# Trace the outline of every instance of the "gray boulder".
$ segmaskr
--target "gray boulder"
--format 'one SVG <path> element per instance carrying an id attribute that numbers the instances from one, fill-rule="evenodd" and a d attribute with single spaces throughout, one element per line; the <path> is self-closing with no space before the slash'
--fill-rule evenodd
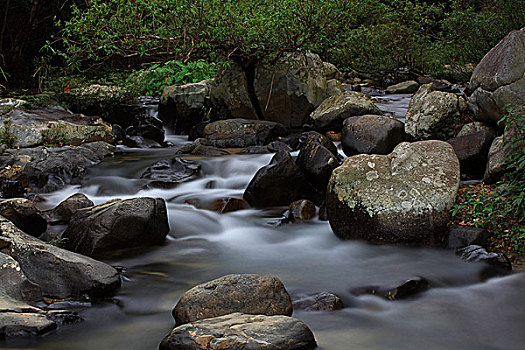
<path id="1" fill-rule="evenodd" d="M 0 216 L 0 252 L 10 256 L 17 261 L 21 269 L 30 281 L 41 288 L 43 296 L 50 298 L 83 298 L 86 294 L 92 298 L 98 298 L 114 291 L 120 286 L 120 278 L 118 272 L 111 266 L 84 256 L 50 245 L 24 233 L 14 226 L 11 222 Z"/>
<path id="2" fill-rule="evenodd" d="M 447 143 L 439 141 L 426 141 L 411 143 L 401 143 L 388 155 L 358 155 L 346 159 L 342 165 L 333 171 L 328 187 L 326 203 L 330 224 L 335 234 L 342 239 L 362 239 L 379 244 L 434 244 L 440 241 L 450 217 L 450 209 L 454 203 L 460 180 L 459 162 L 452 147 Z"/>
<path id="3" fill-rule="evenodd" d="M 212 107 L 211 112 L 214 119 L 233 118 L 257 119 L 278 122 L 289 128 L 299 128 L 306 122 L 309 114 L 326 98 L 332 95 L 341 93 L 343 86 L 336 80 L 340 75 L 334 66 L 323 62 L 316 54 L 295 52 L 285 56 L 275 64 L 261 63 L 243 70 L 239 65 L 233 64 L 229 69 L 219 73 L 211 86 L 210 97 Z"/>
<path id="4" fill-rule="evenodd" d="M 493 128 L 481 122 L 473 122 L 463 125 L 463 127 L 462 127 L 457 135 L 457 137 L 465 136 L 473 134 L 480 131 L 484 131 L 492 134 L 495 136 L 497 135 L 497 131 Z"/>
<path id="5" fill-rule="evenodd" d="M 363 115 L 349 118 L 344 121 L 342 132 L 342 149 L 347 156 L 359 154 L 387 154 L 391 152 L 397 144 L 405 140 L 404 124 L 398 120 L 389 117 L 378 115 Z"/>
<path id="6" fill-rule="evenodd" d="M 16 109 L 5 115 L 0 116 L 0 124 L 8 121 L 9 129 L 10 133 L 15 137 L 15 147 L 33 147 L 45 144 L 66 145 L 78 145 L 89 142 L 100 141 L 111 143 L 114 139 L 111 126 L 98 117 L 90 117 L 80 114 L 72 114 L 66 110 L 55 108 L 48 108 L 36 110 L 26 110 Z"/>
<path id="7" fill-rule="evenodd" d="M 511 32 L 486 54 L 476 67 L 471 77 L 469 88 L 473 93 L 470 97 L 469 106 L 474 113 L 477 119 L 495 126 L 501 117 L 501 112 L 505 105 L 508 105 L 515 110 L 525 112 L 525 101 L 523 97 L 525 94 L 525 28 Z"/>
<path id="8" fill-rule="evenodd" d="M 413 93 L 417 91 L 419 87 L 419 83 L 413 80 L 409 80 L 409 81 L 400 82 L 400 83 L 393 85 L 387 87 L 386 92 L 390 94 L 404 94 Z"/>
<path id="9" fill-rule="evenodd" d="M 464 99 L 452 93 L 437 91 L 432 83 L 421 86 L 411 100 L 406 114 L 405 129 L 406 134 L 416 140 L 427 140 L 431 139 L 442 140 L 446 140 L 453 137 L 457 126 L 461 121 L 461 115 L 467 110 L 467 105 Z"/>
<path id="10" fill-rule="evenodd" d="M 210 123 L 205 128 L 203 134 L 204 138 L 198 139 L 200 143 L 204 145 L 225 148 L 254 146 L 259 145 L 266 145 L 280 137 L 288 135 L 288 130 L 281 124 L 269 121 L 264 121 L 241 119 L 231 119 L 227 120 L 222 120 Z"/>
<path id="11" fill-rule="evenodd" d="M 207 114 L 207 108 L 209 104 L 210 87 L 213 82 L 209 80 L 205 80 L 195 83 L 177 86 L 167 86 L 163 91 L 160 100 L 158 116 L 163 122 L 166 127 L 178 134 L 189 134 L 192 128 L 203 121 Z"/>
<path id="12" fill-rule="evenodd" d="M 344 120 L 350 117 L 368 114 L 381 115 L 383 114 L 379 108 L 375 105 L 369 97 L 359 92 L 351 91 L 345 91 L 344 93 L 332 96 L 323 101 L 310 115 L 309 120 L 315 129 L 321 131 L 329 131 L 333 130 L 337 131 L 341 130 Z"/>
<path id="13" fill-rule="evenodd" d="M 228 315 L 202 320 L 176 327 L 160 344 L 159 350 L 192 349 L 208 349 L 212 350 L 227 349 L 296 349 L 307 350 L 316 348 L 316 343 L 313 333 L 302 321 L 286 316 L 247 315 L 240 313 L 234 313 Z"/>
<path id="14" fill-rule="evenodd" d="M 143 197 L 123 200 L 117 199 L 96 206 L 78 210 L 72 218 L 71 222 L 62 235 L 67 249 L 89 256 L 96 257 L 108 255 L 116 250 L 151 246 L 163 242 L 169 230 L 166 205 L 163 199 Z"/>
<path id="15" fill-rule="evenodd" d="M 0 295 L 2 298 L 7 297 L 18 300 L 31 301 L 37 301 L 42 299 L 42 292 L 39 286 L 32 282 L 26 277 L 19 264 L 19 263 L 10 256 L 0 252 Z"/>
<path id="16" fill-rule="evenodd" d="M 173 310 L 173 317 L 178 325 L 198 320 L 220 316 L 238 312 L 254 315 L 285 315 L 290 316 L 292 312 L 292 306 L 290 297 L 281 281 L 275 277 L 267 275 L 245 274 L 228 275 L 215 280 L 198 285 L 187 291 L 181 298 Z"/>

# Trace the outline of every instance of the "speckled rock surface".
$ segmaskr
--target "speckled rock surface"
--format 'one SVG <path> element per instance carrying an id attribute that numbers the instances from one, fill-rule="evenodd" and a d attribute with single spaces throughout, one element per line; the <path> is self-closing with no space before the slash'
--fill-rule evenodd
<path id="1" fill-rule="evenodd" d="M 196 286 L 185 293 L 174 308 L 173 315 L 178 325 L 202 319 L 220 316 L 236 312 L 240 312 L 255 315 L 285 315 L 290 316 L 292 312 L 292 306 L 290 297 L 281 281 L 275 277 L 267 275 L 245 274 L 237 274 L 222 277 Z"/>
<path id="2" fill-rule="evenodd" d="M 431 139 L 440 140 L 446 140 L 452 138 L 456 127 L 460 122 L 462 113 L 466 111 L 467 107 L 466 101 L 452 93 L 437 91 L 432 83 L 430 84 L 422 85 L 411 100 L 406 114 L 405 129 L 406 134 L 416 140 L 427 140 Z"/>
<path id="3" fill-rule="evenodd" d="M 450 216 L 449 211 L 454 202 L 459 185 L 460 176 L 458 159 L 449 143 L 438 141 L 425 141 L 412 143 L 401 143 L 388 155 L 358 155 L 346 159 L 342 165 L 333 171 L 327 190 L 327 207 L 330 224 L 335 234 L 342 239 L 362 239 L 379 244 L 432 244 L 437 242 L 444 231 Z"/>
<path id="4" fill-rule="evenodd" d="M 341 130 L 344 120 L 350 117 L 368 114 L 378 115 L 382 115 L 381 111 L 372 101 L 369 97 L 359 92 L 351 91 L 345 91 L 344 93 L 326 98 L 310 115 L 310 122 L 316 130 L 324 131 L 335 130 Z"/>
<path id="5" fill-rule="evenodd" d="M 302 349 L 316 349 L 316 342 L 312 332 L 304 323 L 291 317 L 281 316 L 247 315 L 239 313 L 234 313 L 226 316 L 207 319 L 180 326 L 174 329 L 161 343 L 159 349 L 164 350 L 187 349 L 254 349 Z"/>

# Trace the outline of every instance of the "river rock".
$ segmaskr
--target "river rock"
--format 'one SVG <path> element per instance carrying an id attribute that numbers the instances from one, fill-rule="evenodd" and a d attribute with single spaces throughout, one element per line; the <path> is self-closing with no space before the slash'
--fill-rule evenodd
<path id="1" fill-rule="evenodd" d="M 293 306 L 294 310 L 315 311 L 333 311 L 342 309 L 344 307 L 343 302 L 338 296 L 332 293 L 326 292 L 322 292 L 316 294 L 308 295 L 300 297 L 293 301 Z"/>
<path id="2" fill-rule="evenodd" d="M 379 108 L 375 105 L 369 97 L 359 92 L 351 91 L 345 91 L 344 93 L 332 96 L 323 101 L 310 115 L 310 122 L 316 130 L 323 131 L 329 131 L 333 130 L 337 131 L 341 130 L 344 120 L 350 117 L 368 114 L 381 115 L 383 114 Z"/>
<path id="3" fill-rule="evenodd" d="M 400 83 L 393 85 L 387 87 L 386 92 L 390 94 L 406 94 L 413 93 L 417 91 L 419 87 L 419 83 L 413 80 L 409 80 L 409 81 L 400 82 Z"/>
<path id="4" fill-rule="evenodd" d="M 151 246 L 163 242 L 169 230 L 166 205 L 163 199 L 157 198 L 142 197 L 123 200 L 117 199 L 96 206 L 78 210 L 72 218 L 71 222 L 61 237 L 66 240 L 65 247 L 70 250 L 89 256 L 95 257 L 108 255 L 116 250 Z"/>
<path id="5" fill-rule="evenodd" d="M 187 349 L 208 349 L 212 350 L 227 349 L 295 349 L 307 350 L 316 348 L 316 342 L 312 332 L 303 322 L 294 318 L 285 316 L 246 315 L 241 313 L 233 313 L 228 315 L 202 320 L 176 327 L 161 343 L 159 349 L 164 350 Z"/>
<path id="6" fill-rule="evenodd" d="M 494 139 L 491 145 L 487 156 L 487 160 L 485 172 L 483 178 L 484 182 L 489 183 L 494 183 L 498 181 L 504 174 L 508 170 L 508 165 L 506 161 L 509 151 L 509 147 L 504 144 L 504 136 L 499 136 Z"/>
<path id="7" fill-rule="evenodd" d="M 490 265 L 492 268 L 481 273 L 485 276 L 500 273 L 504 273 L 508 272 L 512 270 L 512 265 L 510 261 L 506 255 L 501 253 L 487 252 L 483 247 L 476 245 L 470 245 L 462 248 L 456 249 L 456 254 L 463 260 L 469 262 L 482 262 Z"/>
<path id="8" fill-rule="evenodd" d="M 8 177 L 0 177 L 0 198 L 11 198 L 22 197 L 25 195 L 26 191 L 21 181 L 7 178 Z"/>
<path id="9" fill-rule="evenodd" d="M 0 312 L 0 340 L 10 338 L 24 336 L 36 336 L 45 334 L 57 328 L 57 324 L 48 318 L 43 314 L 31 313 Z"/>
<path id="10" fill-rule="evenodd" d="M 304 198 L 309 199 L 316 202 L 320 201 L 320 195 L 314 187 L 308 181 L 305 175 L 296 164 L 288 152 L 278 152 L 272 159 L 269 164 L 258 170 L 248 185 L 244 193 L 243 197 L 251 206 L 258 207 L 283 206 L 288 204 L 293 201 Z"/>
<path id="11" fill-rule="evenodd" d="M 383 298 L 389 300 L 394 300 L 405 299 L 426 291 L 428 289 L 429 283 L 425 278 L 420 277 L 416 277 L 388 286 L 369 286 L 356 289 L 352 291 L 355 295 L 370 294 L 375 295 Z"/>
<path id="12" fill-rule="evenodd" d="M 231 119 L 229 120 L 222 120 L 211 123 L 206 126 L 204 130 L 204 139 L 197 139 L 204 145 L 226 148 L 237 147 L 245 147 L 257 145 L 266 145 L 281 136 L 286 136 L 289 132 L 283 125 L 273 122 L 242 119 Z"/>
<path id="13" fill-rule="evenodd" d="M 158 161 L 150 167 L 142 174 L 141 179 L 148 179 L 151 187 L 167 188 L 171 188 L 175 186 L 179 183 L 186 182 L 199 177 L 201 166 L 195 162 L 190 160 L 186 160 L 176 157 L 170 159 Z"/>
<path id="14" fill-rule="evenodd" d="M 314 203 L 308 200 L 299 200 L 295 201 L 289 205 L 287 213 L 285 216 L 289 221 L 294 222 L 303 222 L 312 220 L 315 217 L 317 210 Z"/>
<path id="15" fill-rule="evenodd" d="M 102 141 L 110 143 L 114 140 L 111 126 L 98 117 L 90 117 L 80 114 L 72 114 L 66 110 L 55 108 L 45 108 L 47 109 L 29 110 L 15 109 L 6 115 L 0 116 L 0 124 L 7 120 L 10 132 L 15 138 L 14 147 L 34 147 L 45 144 L 66 145 L 79 145 L 85 143 L 97 141 Z"/>
<path id="16" fill-rule="evenodd" d="M 189 134 L 192 128 L 203 121 L 207 114 L 208 110 L 211 80 L 202 80 L 204 81 L 177 86 L 169 86 L 165 87 L 161 95 L 158 113 L 159 119 L 162 120 L 165 126 L 177 134 Z"/>
<path id="17" fill-rule="evenodd" d="M 17 300 L 30 301 L 37 301 L 42 299 L 42 293 L 41 288 L 26 277 L 19 264 L 19 263 L 10 256 L 0 252 L 0 281 L 2 282 L 0 285 L 0 296 L 3 300 L 6 297 L 12 298 Z"/>
<path id="18" fill-rule="evenodd" d="M 141 136 L 126 136 L 123 142 L 124 145 L 131 148 L 160 148 L 163 146 L 157 142 L 150 139 L 145 138 Z"/>
<path id="19" fill-rule="evenodd" d="M 488 153 L 495 135 L 485 130 L 470 134 L 470 135 L 457 137 L 446 141 L 451 144 L 460 162 L 461 174 L 470 178 L 479 179 L 483 178 L 487 163 Z"/>
<path id="20" fill-rule="evenodd" d="M 342 137 L 342 149 L 347 156 L 365 153 L 366 154 L 387 154 L 391 152 L 397 144 L 405 140 L 404 124 L 397 120 L 389 117 L 378 115 L 365 115 L 361 116 L 348 118 L 343 122 Z"/>
<path id="21" fill-rule="evenodd" d="M 275 64 L 261 63 L 242 69 L 238 64 L 232 64 L 229 69 L 219 72 L 211 87 L 210 96 L 212 107 L 212 117 L 216 119 L 231 118 L 241 118 L 267 120 L 277 122 L 289 128 L 299 128 L 305 123 L 310 113 L 326 98 L 334 94 L 339 94 L 343 90 L 341 85 L 336 79 L 340 74 L 334 66 L 324 63 L 316 54 L 295 52 L 286 55 Z"/>
<path id="22" fill-rule="evenodd" d="M 296 161 L 297 166 L 302 170 L 309 182 L 315 186 L 319 191 L 324 192 L 330 178 L 332 171 L 340 165 L 339 160 L 333 153 L 318 142 L 306 142 L 301 148 Z"/>
<path id="23" fill-rule="evenodd" d="M 106 264 L 81 255 L 50 245 L 24 233 L 6 219 L 0 216 L 0 252 L 8 255 L 18 262 L 21 269 L 30 281 L 41 288 L 43 296 L 50 298 L 82 298 L 86 295 L 95 299 L 113 292 L 120 286 L 120 278 L 118 272 L 112 267 Z"/>
<path id="24" fill-rule="evenodd" d="M 77 210 L 89 207 L 94 206 L 94 203 L 85 195 L 81 193 L 77 193 L 72 195 L 63 201 L 56 207 L 54 209 L 48 210 L 42 213 L 48 222 L 52 224 L 68 224 L 73 216 Z"/>
<path id="25" fill-rule="evenodd" d="M 411 143 L 401 143 L 388 155 L 358 155 L 346 159 L 341 166 L 334 170 L 329 182 L 326 201 L 330 225 L 337 236 L 344 239 L 363 239 L 376 244 L 433 244 L 438 242 L 450 218 L 450 210 L 455 200 L 460 181 L 459 162 L 452 147 L 447 143 L 440 141 L 426 141 Z"/>
<path id="26" fill-rule="evenodd" d="M 243 199 L 239 198 L 229 197 L 224 198 L 211 200 L 196 199 L 198 198 L 186 200 L 185 203 L 195 206 L 196 208 L 214 211 L 220 213 L 227 213 L 250 208 L 249 204 Z"/>
<path id="27" fill-rule="evenodd" d="M 473 92 L 469 101 L 469 106 L 478 120 L 494 125 L 496 125 L 501 117 L 501 111 L 507 104 L 513 109 L 518 111 L 525 112 L 525 101 L 523 97 L 525 94 L 525 27 L 520 30 L 515 30 L 511 32 L 486 54 L 476 67 L 471 77 L 469 85 L 469 90 Z"/>
<path id="28" fill-rule="evenodd" d="M 184 294 L 174 308 L 173 315 L 177 325 L 196 321 L 202 319 L 220 316 L 236 312 L 240 312 L 253 315 L 285 315 L 290 316 L 292 312 L 292 306 L 290 297 L 281 281 L 275 277 L 267 275 L 245 274 L 229 275 L 195 286 Z"/>
<path id="29" fill-rule="evenodd" d="M 31 188 L 40 190 L 42 192 L 48 192 L 56 190 L 67 184 L 77 183 L 89 167 L 100 162 L 105 158 L 119 152 L 116 147 L 104 142 L 100 141 L 84 144 L 78 147 L 65 147 L 44 149 L 40 148 L 30 149 L 10 150 L 10 155 L 15 166 L 19 166 L 20 170 L 28 179 Z"/>
<path id="30" fill-rule="evenodd" d="M 219 149 L 215 147 L 202 145 L 200 144 L 196 144 L 194 148 L 189 152 L 190 155 L 208 157 L 212 157 L 228 155 L 231 153 L 227 151 L 222 149 Z"/>
<path id="31" fill-rule="evenodd" d="M 457 135 L 457 137 L 465 136 L 473 134 L 482 131 L 489 133 L 494 135 L 494 137 L 497 136 L 497 131 L 493 128 L 481 122 L 472 122 L 467 124 L 466 124 L 462 127 Z"/>
<path id="32" fill-rule="evenodd" d="M 431 139 L 442 140 L 453 138 L 456 126 L 460 124 L 461 116 L 467 109 L 467 104 L 463 99 L 452 93 L 437 91 L 432 83 L 421 86 L 411 100 L 406 114 L 405 133 L 416 140 L 427 140 Z"/>
<path id="33" fill-rule="evenodd" d="M 47 222 L 40 211 L 35 207 L 33 202 L 27 199 L 21 198 L 14 199 L 11 199 L 0 201 L 0 215 L 9 220 L 16 226 L 24 232 L 30 235 L 37 237 L 47 230 Z"/>
<path id="34" fill-rule="evenodd" d="M 298 147 L 301 149 L 307 147 L 312 143 L 317 143 L 321 145 L 330 151 L 335 157 L 339 157 L 337 148 L 330 138 L 326 136 L 314 131 L 305 132 L 300 135 L 299 139 L 299 143 Z"/>
<path id="35" fill-rule="evenodd" d="M 152 116 L 144 116 L 144 117 L 136 121 L 130 126 L 125 129 L 126 136 L 125 143 L 127 145 L 132 141 L 127 140 L 129 137 L 132 140 L 137 140 L 142 139 L 145 143 L 150 142 L 148 143 L 154 142 L 160 146 L 164 144 L 165 134 L 162 122 L 158 119 Z M 138 144 L 143 148 L 147 148 L 143 145 Z"/>
<path id="36" fill-rule="evenodd" d="M 456 226 L 450 230 L 448 238 L 447 248 L 451 248 L 453 249 L 465 247 L 471 245 L 476 245 L 480 246 L 485 247 L 489 245 L 489 235 L 486 229 L 464 226 Z"/>

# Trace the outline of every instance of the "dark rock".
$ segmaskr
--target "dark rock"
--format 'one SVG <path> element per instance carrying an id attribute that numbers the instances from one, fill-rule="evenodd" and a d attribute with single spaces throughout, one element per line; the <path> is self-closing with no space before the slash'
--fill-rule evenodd
<path id="1" fill-rule="evenodd" d="M 480 228 L 461 226 L 456 226 L 449 232 L 447 247 L 452 249 L 465 247 L 471 245 L 476 245 L 484 247 L 488 246 L 489 242 L 488 233 L 486 229 Z"/>
<path id="2" fill-rule="evenodd" d="M 470 135 L 482 131 L 484 131 L 494 135 L 495 138 L 497 135 L 497 131 L 496 129 L 485 124 L 481 122 L 472 122 L 464 125 L 462 127 L 457 136 L 457 137 Z"/>
<path id="3" fill-rule="evenodd" d="M 211 350 L 228 349 L 296 349 L 307 350 L 316 348 L 316 343 L 313 333 L 303 322 L 290 317 L 282 316 L 247 315 L 239 313 L 234 313 L 228 315 L 202 320 L 176 327 L 160 344 L 159 350 L 192 349 L 207 349 Z"/>
<path id="4" fill-rule="evenodd" d="M 330 224 L 335 234 L 342 239 L 363 239 L 376 244 L 435 244 L 441 242 L 450 218 L 450 210 L 454 204 L 460 180 L 459 169 L 459 162 L 452 148 L 448 143 L 440 141 L 424 141 L 412 143 L 400 143 L 390 155 L 358 155 L 346 159 L 343 164 L 332 172 L 327 191 L 326 202 Z"/>
<path id="5" fill-rule="evenodd" d="M 116 250 L 151 246 L 163 242 L 169 230 L 166 205 L 163 199 L 158 199 L 144 197 L 124 200 L 116 199 L 96 206 L 78 210 L 72 218 L 70 224 L 61 237 L 66 240 L 65 245 L 67 249 L 89 256 L 95 257 L 108 255 Z"/>
<path id="6" fill-rule="evenodd" d="M 154 117 L 145 117 L 141 120 L 126 128 L 126 135 L 131 136 L 138 136 L 144 139 L 149 141 L 153 141 L 159 144 L 159 145 L 163 145 L 164 143 L 165 136 L 162 122 Z"/>
<path id="7" fill-rule="evenodd" d="M 285 143 L 280 141 L 273 141 L 269 143 L 268 142 L 267 148 L 269 152 L 274 153 L 281 151 L 290 152 L 292 151 L 292 148 Z"/>
<path id="8" fill-rule="evenodd" d="M 320 196 L 316 189 L 310 184 L 302 171 L 295 163 L 289 153 L 285 152 L 279 152 L 271 159 L 270 164 L 259 169 L 250 182 L 244 193 L 244 199 L 251 205 L 255 207 L 283 206 L 288 204 L 292 201 L 304 198 L 314 201 L 314 203 L 320 201 Z"/>
<path id="9" fill-rule="evenodd" d="M 160 148 L 163 146 L 162 145 L 155 141 L 148 139 L 145 138 L 141 136 L 126 136 L 126 137 L 123 143 L 127 146 L 131 148 Z"/>
<path id="10" fill-rule="evenodd" d="M 434 86 L 436 90 L 450 92 L 452 85 L 450 82 L 444 79 L 440 79 L 434 78 L 430 76 L 422 76 L 417 78 L 417 80 L 419 84 L 423 85 L 432 83 Z"/>
<path id="11" fill-rule="evenodd" d="M 219 149 L 215 147 L 202 145 L 198 144 L 193 148 L 189 154 L 197 156 L 211 157 L 228 155 L 230 154 L 227 150 Z"/>
<path id="12" fill-rule="evenodd" d="M 11 179 L 4 177 L 0 177 L 0 198 L 12 198 L 23 197 L 26 191 L 24 187 L 20 181 Z"/>
<path id="13" fill-rule="evenodd" d="M 214 211 L 221 213 L 227 213 L 247 209 L 251 206 L 243 199 L 230 197 L 209 201 L 205 201 L 200 199 L 194 199 L 186 200 L 185 203 L 190 204 L 196 207 L 196 208 Z"/>
<path id="14" fill-rule="evenodd" d="M 461 174 L 470 178 L 479 179 L 483 178 L 485 172 L 488 159 L 488 153 L 494 139 L 495 135 L 485 130 L 482 130 L 470 135 L 457 137 L 446 141 L 451 144 L 460 162 Z"/>
<path id="15" fill-rule="evenodd" d="M 181 159 L 176 157 L 166 160 L 162 160 L 154 164 L 143 173 L 141 177 L 143 179 L 149 180 L 149 184 L 153 187 L 166 188 L 171 188 L 180 183 L 192 180 L 198 177 L 200 172 L 200 165 L 193 161 Z"/>
<path id="16" fill-rule="evenodd" d="M 77 210 L 89 207 L 94 206 L 94 204 L 88 197 L 81 193 L 76 193 L 66 199 L 53 209 L 46 211 L 42 213 L 48 222 L 52 224 L 68 224 L 73 216 Z"/>
<path id="17" fill-rule="evenodd" d="M 0 340 L 10 338 L 24 336 L 36 336 L 45 334 L 57 328 L 57 324 L 42 314 L 28 313 L 2 312 L 4 313 L 0 313 Z"/>
<path id="18" fill-rule="evenodd" d="M 293 301 L 293 306 L 294 310 L 317 311 L 333 311 L 342 309 L 344 307 L 343 302 L 337 295 L 331 293 L 325 292 L 319 293 L 298 298 L 298 299 Z"/>
<path id="19" fill-rule="evenodd" d="M 394 286 L 370 286 L 356 289 L 352 291 L 355 295 L 369 294 L 376 295 L 380 297 L 384 298 L 388 300 L 392 300 L 405 299 L 421 293 L 428 289 L 428 281 L 421 277 L 415 277 L 407 280 Z"/>
<path id="20" fill-rule="evenodd" d="M 88 167 L 98 163 L 106 157 L 110 156 L 119 151 L 115 146 L 102 142 L 94 142 L 85 144 L 75 148 L 67 147 L 44 149 L 30 149 L 15 151 L 13 155 L 19 157 L 23 157 L 28 156 L 31 160 L 24 166 L 23 171 L 27 176 L 32 188 L 38 189 L 42 192 L 47 192 L 56 190 L 67 184 L 78 183 L 80 177 L 84 175 Z"/>
<path id="21" fill-rule="evenodd" d="M 375 105 L 369 97 L 361 93 L 352 91 L 345 91 L 344 93 L 330 97 L 323 101 L 320 106 L 315 109 L 310 115 L 310 120 L 315 129 L 319 131 L 337 131 L 341 130 L 344 120 L 350 117 L 369 114 L 380 115 L 382 114 L 381 110 Z"/>
<path id="22" fill-rule="evenodd" d="M 299 222 L 310 221 L 315 217 L 316 213 L 316 209 L 315 204 L 308 200 L 297 200 L 290 204 L 288 210 L 288 214 L 286 215 L 287 219 L 293 222 Z"/>
<path id="23" fill-rule="evenodd" d="M 268 148 L 267 146 L 250 146 L 243 149 L 239 152 L 237 153 L 242 154 L 263 154 L 272 153 Z"/>
<path id="24" fill-rule="evenodd" d="M 405 140 L 404 124 L 398 120 L 388 117 L 377 115 L 363 115 L 365 116 L 352 117 L 345 120 L 343 125 L 342 134 L 342 149 L 347 156 L 359 154 L 387 154 L 391 152 L 397 144 Z"/>
<path id="25" fill-rule="evenodd" d="M 21 198 L 13 199 L 0 201 L 0 215 L 11 221 L 16 226 L 26 233 L 33 236 L 37 237 L 47 230 L 47 222 L 42 215 L 42 213 L 35 207 L 33 202 L 29 200 Z"/>
<path id="26" fill-rule="evenodd" d="M 306 147 L 313 143 L 317 143 L 321 145 L 330 151 L 335 157 L 339 157 L 337 148 L 333 142 L 327 137 L 319 133 L 314 131 L 309 131 L 311 132 L 306 132 L 301 134 L 299 140 L 299 149 Z"/>
<path id="27" fill-rule="evenodd" d="M 112 127 L 113 134 L 115 139 L 115 142 L 124 141 L 126 138 L 126 131 L 118 124 L 113 124 Z"/>
<path id="28" fill-rule="evenodd" d="M 207 125 L 204 130 L 204 139 L 199 139 L 202 143 L 206 145 L 224 148 L 239 147 L 245 147 L 259 145 L 266 145 L 279 137 L 288 135 L 288 130 L 282 125 L 274 122 L 242 119 L 231 119 L 213 122 Z"/>
<path id="29" fill-rule="evenodd" d="M 188 141 L 194 141 L 198 139 L 199 138 L 203 138 L 204 136 L 204 130 L 207 124 L 208 126 L 209 122 L 201 122 L 203 123 L 199 123 L 192 127 L 188 135 Z"/>
<path id="30" fill-rule="evenodd" d="M 43 296 L 50 298 L 84 298 L 86 295 L 93 299 L 97 299 L 115 291 L 119 287 L 121 282 L 118 272 L 111 266 L 84 256 L 50 245 L 24 233 L 9 221 L 0 216 L 0 252 L 8 255 L 18 262 L 21 269 L 30 281 L 41 288 Z"/>
<path id="31" fill-rule="evenodd" d="M 309 142 L 302 146 L 296 160 L 296 164 L 306 176 L 310 183 L 314 185 L 319 191 L 324 192 L 330 178 L 332 171 L 339 166 L 339 160 L 332 152 L 317 142 Z"/>
<path id="32" fill-rule="evenodd" d="M 174 308 L 173 315 L 177 325 L 192 322 L 197 320 L 225 315 L 236 312 L 240 312 L 253 315 L 285 315 L 290 316 L 292 312 L 291 299 L 279 278 L 266 275 L 243 274 L 241 275 L 228 275 L 212 281 L 196 286 L 185 293 Z"/>
<path id="33" fill-rule="evenodd" d="M 512 270 L 512 265 L 510 261 L 506 255 L 501 253 L 487 252 L 483 247 L 476 245 L 470 245 L 463 248 L 456 249 L 456 254 L 463 260 L 469 262 L 482 262 L 487 264 L 496 269 L 496 271 L 507 272 Z"/>

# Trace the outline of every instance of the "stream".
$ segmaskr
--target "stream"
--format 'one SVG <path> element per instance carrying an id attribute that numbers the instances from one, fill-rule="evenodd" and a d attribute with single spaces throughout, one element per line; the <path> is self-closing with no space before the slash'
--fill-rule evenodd
<path id="1" fill-rule="evenodd" d="M 312 329 L 320 349 L 523 349 L 525 345 L 525 273 L 482 281 L 479 276 L 483 265 L 463 262 L 450 251 L 431 248 L 413 248 L 371 245 L 357 241 L 341 241 L 332 232 L 328 223 L 317 220 L 307 223 L 272 226 L 271 222 L 280 216 L 280 211 L 250 209 L 224 214 L 198 209 L 184 202 L 190 199 L 205 199 L 241 196 L 255 172 L 268 163 L 272 155 L 239 155 L 211 158 L 196 158 L 202 168 L 202 177 L 170 189 L 143 189 L 139 178 L 146 168 L 158 160 L 173 156 L 175 149 L 145 150 L 123 148 L 123 153 L 92 168 L 81 186 L 69 186 L 59 191 L 44 195 L 46 207 L 53 207 L 74 193 L 84 193 L 97 204 L 113 199 L 145 196 L 160 197 L 166 200 L 171 230 L 165 244 L 147 249 L 135 255 L 105 260 L 111 265 L 123 267 L 123 285 L 111 301 L 75 309 L 85 320 L 81 323 L 63 326 L 53 333 L 41 338 L 15 339 L 0 344 L 12 348 L 98 350 L 105 349 L 122 350 L 157 349 L 160 342 L 173 328 L 172 309 L 183 293 L 195 285 L 232 273 L 268 273 L 280 278 L 293 299 L 306 294 L 325 291 L 333 292 L 343 299 L 346 308 L 333 312 L 294 311 L 293 316 L 302 320 Z M 422 276 L 430 282 L 430 289 L 414 299 L 389 301 L 373 296 L 355 296 L 350 292 L 355 288 L 372 285 L 389 285 L 415 276 Z M 389 95 L 387 108 L 397 117 L 403 117 L 407 98 Z M 176 145 L 184 144 L 184 137 L 171 135 L 167 138 Z"/>

